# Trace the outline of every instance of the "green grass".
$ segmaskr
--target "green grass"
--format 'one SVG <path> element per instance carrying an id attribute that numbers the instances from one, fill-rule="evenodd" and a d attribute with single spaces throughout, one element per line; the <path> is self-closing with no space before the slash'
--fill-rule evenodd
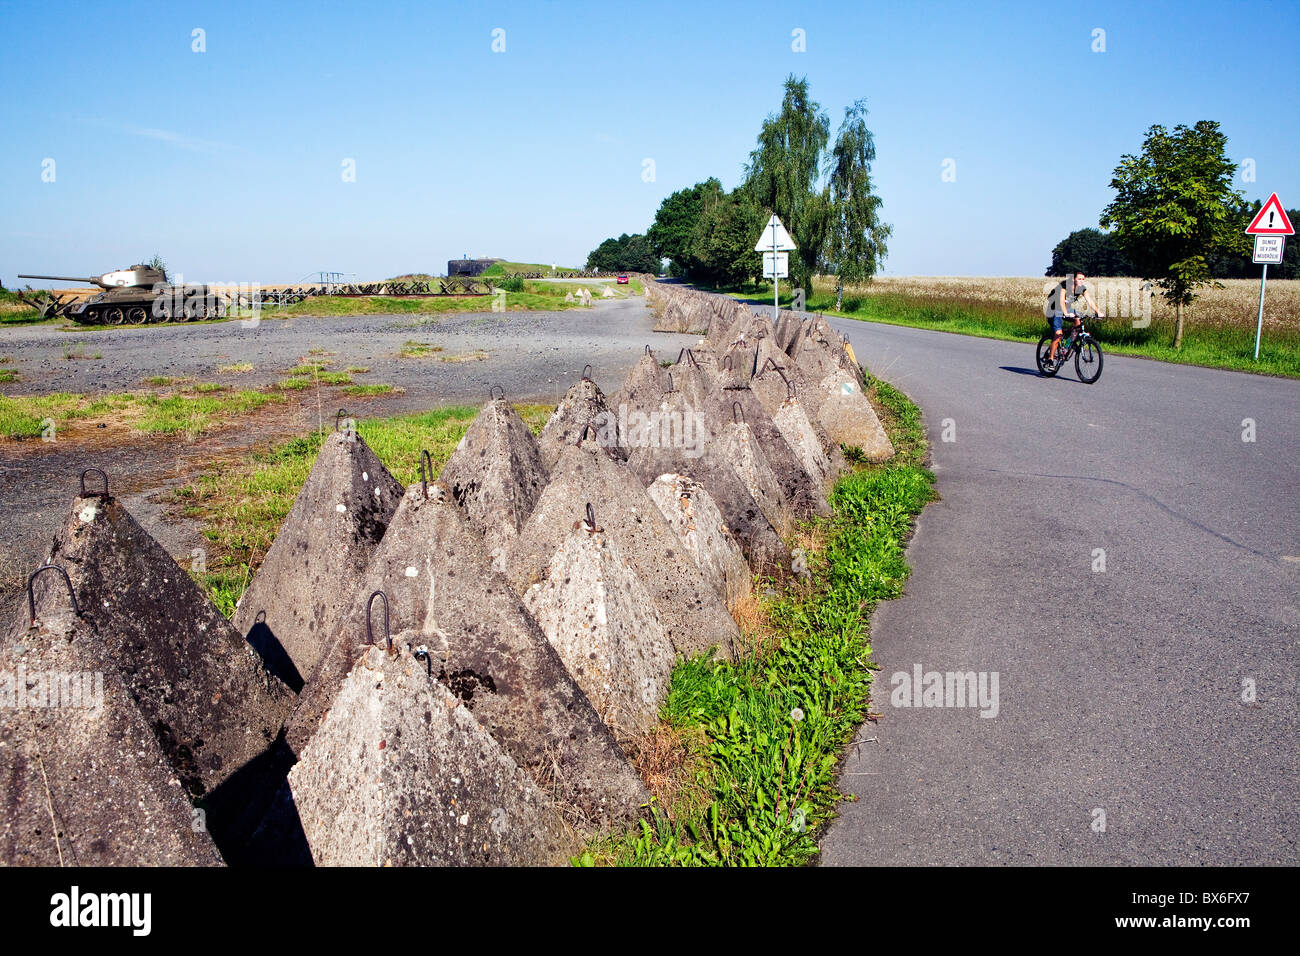
<path id="1" fill-rule="evenodd" d="M 167 387 L 185 381 L 184 378 L 164 376 L 152 376 L 144 379 L 144 384 L 157 387 Z"/>
<path id="2" fill-rule="evenodd" d="M 55 318 L 49 319 L 42 319 L 38 310 L 19 298 L 16 292 L 8 290 L 0 289 L 0 326 L 17 326 L 44 323 L 59 323 L 63 320 Z"/>
<path id="3" fill-rule="evenodd" d="M 1173 349 L 1173 319 L 1154 319 L 1148 328 L 1134 329 L 1129 318 L 1092 320 L 1088 325 L 1106 353 L 1138 356 L 1162 361 L 1300 378 L 1300 333 L 1281 330 L 1264 337 L 1259 361 L 1254 360 L 1254 327 L 1187 322 L 1182 349 Z M 806 299 L 806 310 L 848 318 L 1035 344 L 1047 326 L 1041 315 L 1029 314 L 974 300 L 921 299 L 891 292 L 857 297 L 845 296 L 843 311 L 833 312 L 834 296 L 818 294 Z M 755 292 L 730 290 L 731 296 L 752 297 Z M 789 299 L 782 295 L 782 307 L 788 307 Z"/>
<path id="4" fill-rule="evenodd" d="M 413 340 L 407 340 L 403 345 L 400 351 L 400 357 L 405 358 L 420 358 L 427 357 L 435 353 L 443 351 L 443 347 L 417 341 Z"/>
<path id="5" fill-rule="evenodd" d="M 17 372 L 11 369 L 0 369 L 0 383 L 11 383 L 18 380 L 18 376 Z"/>
<path id="6" fill-rule="evenodd" d="M 203 382 L 195 385 L 192 389 L 199 393 L 214 393 L 228 390 L 229 386 L 223 384 Z"/>
<path id="7" fill-rule="evenodd" d="M 142 434 L 181 435 L 191 438 L 281 399 L 275 395 L 253 390 L 231 392 L 224 390 L 218 394 L 160 394 L 143 392 L 115 393 L 94 396 L 72 393 L 55 393 L 37 396 L 0 396 L 0 437 L 18 440 L 40 436 L 42 432 L 41 421 L 48 418 L 57 425 L 61 422 L 101 420 L 110 425 L 125 425 Z"/>
<path id="8" fill-rule="evenodd" d="M 701 658 L 677 664 L 662 715 L 667 735 L 683 746 L 682 770 L 691 780 L 668 805 L 652 803 L 649 818 L 630 834 L 593 842 L 575 862 L 581 865 L 800 865 L 817 856 L 817 830 L 832 817 L 840 798 L 835 776 L 841 753 L 867 715 L 872 678 L 868 624 L 875 604 L 900 595 L 908 573 L 903 549 L 916 515 L 933 496 L 933 475 L 924 468 L 925 442 L 918 409 L 899 392 L 882 382 L 871 383 L 898 452 L 886 465 L 860 467 L 840 479 L 831 495 L 833 517 L 818 521 L 813 538 L 827 543 L 810 557 L 811 581 L 789 585 L 783 595 L 765 602 L 767 621 L 780 643 L 734 663 L 711 663 Z"/>
<path id="9" fill-rule="evenodd" d="M 353 298 L 326 296 L 311 298 L 283 307 L 267 307 L 262 310 L 262 319 L 290 318 L 300 316 L 331 316 L 385 314 L 404 314 L 435 315 L 459 313 L 492 312 L 495 295 L 475 295 L 471 296 L 438 296 L 403 298 L 378 296 Z M 523 292 L 507 294 L 506 308 L 511 311 L 552 311 L 578 307 L 563 301 L 563 292 L 555 293 L 531 290 Z"/>
<path id="10" fill-rule="evenodd" d="M 519 273 L 530 273 L 534 272 L 547 273 L 552 272 L 552 264 L 547 264 L 512 262 L 503 261 L 489 266 L 481 275 L 485 277 L 504 276 Z M 560 265 L 556 271 L 566 272 L 581 271 L 570 267 Z"/>
<path id="11" fill-rule="evenodd" d="M 352 396 L 365 397 L 393 393 L 402 390 L 386 383 L 378 383 L 374 384 L 356 384 L 348 386 L 342 389 L 343 394 Z"/>
<path id="12" fill-rule="evenodd" d="M 350 374 L 361 374 L 370 372 L 370 367 L 356 366 L 350 366 L 345 370 Z"/>
<path id="13" fill-rule="evenodd" d="M 203 521 L 203 535 L 212 543 L 207 572 L 193 575 L 221 610 L 229 617 L 307 478 L 326 433 L 310 432 L 240 462 L 212 464 L 199 478 L 173 493 L 187 516 Z M 455 406 L 412 415 L 358 420 L 358 433 L 403 485 L 417 482 L 421 450 L 428 450 L 436 472 L 445 464 L 479 409 Z M 523 405 L 516 407 L 534 432 L 539 433 L 553 409 L 549 406 Z"/>
<path id="14" fill-rule="evenodd" d="M 243 390 L 219 396 L 149 395 L 142 396 L 139 402 L 141 413 L 134 425 L 137 430 L 147 434 L 180 435 L 192 437 L 209 430 L 220 419 L 246 414 L 276 400 L 274 396 L 259 391 Z"/>
<path id="15" fill-rule="evenodd" d="M 218 373 L 227 374 L 240 374 L 253 371 L 254 365 L 251 363 L 234 363 L 236 364 L 220 365 L 217 369 Z"/>

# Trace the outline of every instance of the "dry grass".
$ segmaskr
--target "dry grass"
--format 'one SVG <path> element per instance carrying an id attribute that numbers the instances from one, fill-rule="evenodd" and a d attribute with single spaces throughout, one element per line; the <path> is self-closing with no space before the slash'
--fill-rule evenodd
<path id="1" fill-rule="evenodd" d="M 732 616 L 740 629 L 742 637 L 742 646 L 738 649 L 741 654 L 761 655 L 779 644 L 780 635 L 771 622 L 769 609 L 758 591 L 751 587 L 748 591 L 742 593 L 729 605 Z"/>
<path id="2" fill-rule="evenodd" d="M 688 810 L 695 811 L 708 804 L 708 792 L 701 782 L 703 763 L 698 757 L 706 748 L 702 727 L 679 729 L 662 722 L 648 734 L 628 738 L 622 741 L 626 755 L 640 776 L 655 803 L 673 821 Z"/>
<path id="3" fill-rule="evenodd" d="M 474 352 L 438 356 L 438 361 L 446 363 L 459 363 L 483 361 L 489 357 L 489 353 L 483 350 L 475 350 Z"/>

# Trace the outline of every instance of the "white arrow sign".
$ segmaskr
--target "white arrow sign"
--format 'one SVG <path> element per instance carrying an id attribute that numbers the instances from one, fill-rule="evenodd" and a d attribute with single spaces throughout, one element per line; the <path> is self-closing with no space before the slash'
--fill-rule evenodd
<path id="1" fill-rule="evenodd" d="M 787 251 L 794 251 L 797 247 L 777 215 L 773 214 L 765 227 L 754 248 L 755 252 Z"/>

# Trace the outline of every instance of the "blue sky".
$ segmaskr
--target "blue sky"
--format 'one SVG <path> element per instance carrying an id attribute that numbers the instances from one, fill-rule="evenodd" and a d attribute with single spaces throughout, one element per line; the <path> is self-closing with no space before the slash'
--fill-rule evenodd
<path id="1" fill-rule="evenodd" d="M 713 175 L 736 186 L 764 115 L 778 109 L 785 75 L 801 74 L 837 129 L 846 104 L 865 96 L 877 145 L 876 184 L 894 233 L 884 274 L 1037 275 L 1046 267 L 1052 246 L 1072 229 L 1096 225 L 1120 154 L 1139 151 L 1146 128 L 1212 119 L 1222 123 L 1233 160 L 1254 159 L 1256 182 L 1236 182 L 1250 199 L 1278 191 L 1286 205 L 1300 205 L 1300 94 L 1293 70 L 1300 37 L 1300 5 L 1293 2 L 1065 3 L 522 3 L 396 4 L 328 3 L 71 4 L 21 1 L 0 4 L 5 53 L 0 62 L 0 278 L 31 271 L 81 275 L 123 267 L 157 251 L 190 281 L 287 282 L 324 268 L 373 279 L 409 271 L 439 272 L 463 253 L 579 266 L 602 238 L 646 229 L 664 196 Z M 194 29 L 205 30 L 206 53 L 192 52 Z M 805 31 L 806 52 L 791 51 L 795 29 Z M 1095 29 L 1105 30 L 1105 52 L 1092 52 Z M 505 52 L 491 50 L 496 28 L 505 30 Z M 346 159 L 355 160 L 355 182 L 342 181 Z M 945 159 L 954 160 L 955 182 L 942 181 Z M 54 182 L 41 181 L 46 159 L 54 159 Z M 654 160 L 654 182 L 642 179 L 645 159 Z"/>

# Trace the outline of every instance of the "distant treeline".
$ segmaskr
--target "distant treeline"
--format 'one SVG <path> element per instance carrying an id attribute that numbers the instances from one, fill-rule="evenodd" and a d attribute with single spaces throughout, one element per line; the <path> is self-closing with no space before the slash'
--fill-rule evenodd
<path id="1" fill-rule="evenodd" d="M 1050 264 L 1044 274 L 1048 276 L 1061 276 L 1080 269 L 1090 276 L 1134 276 L 1137 271 L 1121 251 L 1113 233 L 1106 233 L 1094 228 L 1085 228 L 1071 233 L 1054 247 Z M 1250 253 L 1239 257 L 1212 256 L 1209 261 L 1211 275 L 1217 279 L 1242 278 L 1259 278 L 1262 266 L 1252 262 Z M 1300 242 L 1294 241 L 1297 237 L 1287 237 L 1283 264 L 1270 266 L 1269 278 L 1300 279 Z M 1293 225 L 1300 221 L 1300 210 L 1288 209 L 1287 214 Z M 1245 214 L 1251 217 L 1260 209 L 1262 202 L 1255 201 Z"/>

